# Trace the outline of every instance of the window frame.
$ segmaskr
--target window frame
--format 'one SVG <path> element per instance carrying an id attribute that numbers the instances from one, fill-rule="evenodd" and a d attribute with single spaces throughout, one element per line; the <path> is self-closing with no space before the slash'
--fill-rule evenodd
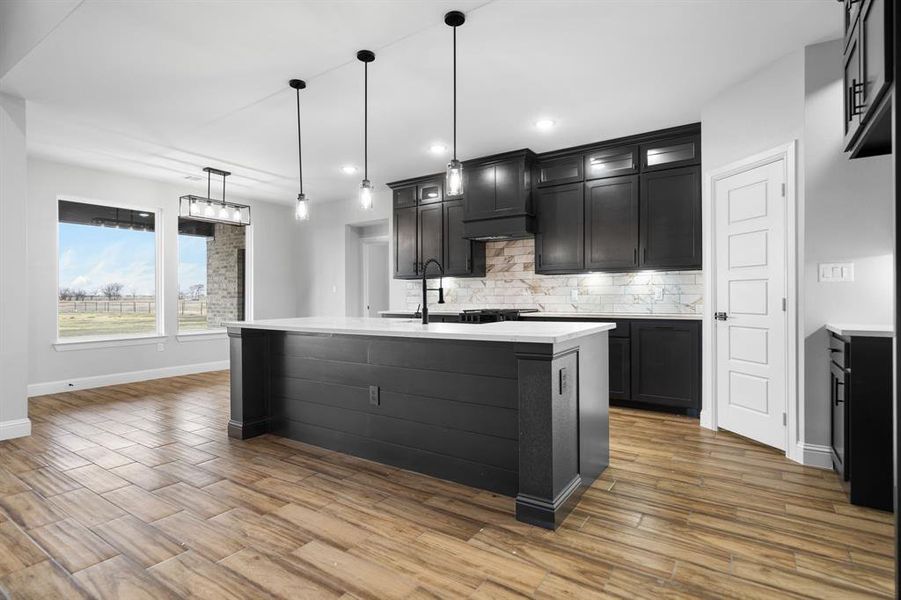
<path id="1" fill-rule="evenodd" d="M 164 241 L 165 235 L 165 228 L 163 220 L 163 208 L 140 204 L 128 205 L 122 203 L 67 194 L 60 194 L 56 196 L 54 211 L 55 217 L 55 251 L 54 262 L 56 273 L 56 297 L 54 307 L 56 332 L 54 346 L 56 350 L 83 349 L 105 347 L 113 345 L 129 345 L 152 344 L 163 341 L 166 337 L 164 273 L 165 267 Z M 155 327 L 153 331 L 132 334 L 65 337 L 60 337 L 59 324 L 60 255 L 59 206 L 60 201 L 79 203 L 151 213 L 154 217 L 155 275 L 155 289 L 154 300 L 156 308 Z"/>

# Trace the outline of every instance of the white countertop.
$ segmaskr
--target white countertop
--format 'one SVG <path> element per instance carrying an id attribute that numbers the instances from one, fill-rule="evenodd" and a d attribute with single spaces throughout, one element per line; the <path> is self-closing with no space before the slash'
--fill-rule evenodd
<path id="1" fill-rule="evenodd" d="M 894 330 L 893 326 L 884 324 L 859 324 L 837 323 L 826 323 L 827 330 L 842 336 L 888 337 L 894 337 Z"/>
<path id="2" fill-rule="evenodd" d="M 520 314 L 521 319 L 550 317 L 555 318 L 564 318 L 576 320 L 581 319 L 650 319 L 673 320 L 702 320 L 703 315 L 694 313 L 663 314 L 641 313 L 600 313 L 578 312 L 550 312 L 540 311 L 533 313 L 524 313 Z M 415 311 L 405 310 L 386 310 L 379 311 L 379 315 L 408 315 L 412 316 Z M 454 311 L 434 310 L 430 309 L 429 314 L 435 316 L 458 316 L 461 311 Z"/>
<path id="3" fill-rule="evenodd" d="M 307 317 L 301 318 L 275 319 L 225 323 L 226 327 L 314 333 L 327 333 L 351 335 L 467 340 L 554 344 L 614 329 L 614 323 L 591 322 L 537 322 L 513 321 L 478 324 L 454 323 L 431 323 L 424 326 L 419 320 L 347 317 Z"/>

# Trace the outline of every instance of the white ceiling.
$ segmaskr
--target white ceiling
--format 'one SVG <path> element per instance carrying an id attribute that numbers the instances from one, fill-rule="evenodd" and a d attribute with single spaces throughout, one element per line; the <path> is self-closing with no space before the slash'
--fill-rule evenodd
<path id="1" fill-rule="evenodd" d="M 232 170 L 229 186 L 241 195 L 292 202 L 297 192 L 295 96 L 286 81 L 296 76 L 309 82 L 302 95 L 305 192 L 315 200 L 334 200 L 354 195 L 361 175 L 343 175 L 342 165 L 362 166 L 362 64 L 354 60 L 357 49 L 373 49 L 378 57 L 370 67 L 370 178 L 377 187 L 398 179 L 443 170 L 448 157 L 429 154 L 430 144 L 451 142 L 451 31 L 442 21 L 447 9 L 467 12 L 467 23 L 458 30 L 458 156 L 463 159 L 526 146 L 539 152 L 700 120 L 701 107 L 721 90 L 781 56 L 811 43 L 839 37 L 842 7 L 834 0 L 619 0 L 599 1 L 540 0 L 230 1 L 212 2 L 134 1 L 32 2 L 0 4 L 0 30 L 21 32 L 0 47 L 0 90 L 28 99 L 29 152 L 37 156 L 182 183 L 189 192 L 199 185 L 183 179 L 208 165 Z M 532 124 L 542 116 L 558 123 L 550 132 L 539 132 Z"/>

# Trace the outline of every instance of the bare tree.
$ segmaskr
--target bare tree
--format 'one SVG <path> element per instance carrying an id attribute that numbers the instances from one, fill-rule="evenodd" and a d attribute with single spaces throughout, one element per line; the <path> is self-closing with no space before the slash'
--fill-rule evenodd
<path id="1" fill-rule="evenodd" d="M 69 288 L 60 288 L 58 294 L 59 300 L 63 301 L 67 301 L 72 299 L 74 294 L 73 290 Z"/>
<path id="2" fill-rule="evenodd" d="M 205 284 L 194 284 L 189 287 L 188 294 L 191 298 L 191 299 L 196 300 L 203 296 L 205 289 Z"/>
<path id="3" fill-rule="evenodd" d="M 107 300 L 120 299 L 122 295 L 122 291 L 125 287 L 123 283 L 114 282 L 112 283 L 107 283 L 100 288 L 100 294 L 107 298 Z"/>
<path id="4" fill-rule="evenodd" d="M 75 300 L 81 301 L 85 300 L 88 295 L 87 291 L 81 288 L 78 288 L 71 291 L 72 294 Z"/>

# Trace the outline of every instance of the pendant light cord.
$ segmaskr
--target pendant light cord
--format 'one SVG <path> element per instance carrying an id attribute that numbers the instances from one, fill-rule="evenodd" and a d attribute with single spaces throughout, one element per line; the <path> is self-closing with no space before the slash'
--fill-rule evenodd
<path id="1" fill-rule="evenodd" d="M 368 62 L 364 62 L 364 180 L 368 180 Z"/>
<path id="2" fill-rule="evenodd" d="M 454 97 L 453 106 L 453 158 L 456 162 L 457 156 L 456 152 L 457 130 L 457 76 L 456 59 L 457 55 L 456 46 L 456 32 L 457 28 L 455 25 L 453 28 L 453 99 Z"/>
<path id="3" fill-rule="evenodd" d="M 301 133 L 300 107 L 299 94 L 299 89 L 296 89 L 296 98 L 297 120 L 298 142 L 298 154 L 299 176 L 299 193 L 303 194 L 302 160 Z"/>

